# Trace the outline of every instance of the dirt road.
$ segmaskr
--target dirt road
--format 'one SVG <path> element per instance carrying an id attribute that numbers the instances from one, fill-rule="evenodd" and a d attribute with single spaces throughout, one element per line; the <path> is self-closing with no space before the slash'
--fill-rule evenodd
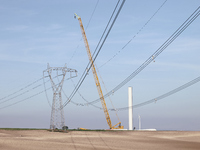
<path id="1" fill-rule="evenodd" d="M 182 150 L 186 149 L 199 150 L 200 148 L 200 132 L 180 131 L 70 131 L 67 133 L 54 132 L 50 132 L 45 130 L 18 130 L 20 131 L 12 130 L 0 130 L 0 150 L 128 150 L 137 149 L 160 150 Z"/>

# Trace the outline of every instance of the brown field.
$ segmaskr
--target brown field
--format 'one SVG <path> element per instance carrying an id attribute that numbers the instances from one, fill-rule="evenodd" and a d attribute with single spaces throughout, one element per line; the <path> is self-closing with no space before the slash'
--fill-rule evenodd
<path id="1" fill-rule="evenodd" d="M 67 133 L 55 132 L 51 132 L 44 130 L 0 130 L 0 150 L 94 150 L 92 149 L 101 150 L 129 150 L 133 149 L 164 150 L 183 150 L 185 149 L 200 150 L 200 132 L 184 131 L 70 131 Z"/>

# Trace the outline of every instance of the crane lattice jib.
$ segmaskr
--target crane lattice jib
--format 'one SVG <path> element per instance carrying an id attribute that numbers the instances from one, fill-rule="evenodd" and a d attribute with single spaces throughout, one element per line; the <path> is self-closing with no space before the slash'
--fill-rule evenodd
<path id="1" fill-rule="evenodd" d="M 111 130 L 113 128 L 112 125 L 110 117 L 108 111 L 105 101 L 102 90 L 100 84 L 97 74 L 93 61 L 89 46 L 86 35 L 84 29 L 81 18 L 80 17 L 76 15 L 78 19 L 80 24 L 81 30 L 85 45 L 87 52 L 90 62 L 92 65 L 92 70 L 94 78 L 98 92 L 99 96 L 100 96 L 101 102 L 104 112 L 107 122 Z"/>

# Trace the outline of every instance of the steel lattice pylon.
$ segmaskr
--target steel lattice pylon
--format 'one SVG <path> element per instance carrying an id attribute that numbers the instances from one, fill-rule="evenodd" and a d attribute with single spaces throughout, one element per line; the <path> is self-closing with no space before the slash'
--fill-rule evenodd
<path id="1" fill-rule="evenodd" d="M 77 71 L 74 69 L 67 68 L 66 64 L 65 67 L 50 67 L 48 63 L 48 66 L 46 70 L 43 71 L 46 72 L 47 72 L 51 82 L 53 93 L 53 98 L 51 114 L 50 127 L 50 129 L 63 129 L 61 128 L 65 126 L 64 112 L 63 108 L 62 99 L 61 93 L 65 77 L 66 73 L 69 72 L 70 72 L 70 78 L 75 77 L 77 76 Z M 58 81 L 56 84 L 54 80 L 52 80 L 56 77 L 57 77 Z M 56 75 L 55 77 L 52 77 L 52 73 L 54 72 L 55 73 L 56 71 Z M 75 73 L 75 75 L 73 76 L 72 77 L 72 73 Z M 61 78 L 58 78 L 59 77 Z"/>

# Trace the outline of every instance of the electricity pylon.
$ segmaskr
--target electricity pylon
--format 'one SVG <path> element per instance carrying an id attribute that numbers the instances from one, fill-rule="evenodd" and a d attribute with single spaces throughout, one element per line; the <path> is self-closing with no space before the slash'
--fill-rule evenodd
<path id="1" fill-rule="evenodd" d="M 70 78 L 78 76 L 77 75 L 77 71 L 74 69 L 67 68 L 66 64 L 64 67 L 50 67 L 48 63 L 47 69 L 42 73 L 47 72 L 51 82 L 53 93 L 53 98 L 51 114 L 50 127 L 52 130 L 57 128 L 58 129 L 62 129 L 65 125 L 64 112 L 63 108 L 62 99 L 61 93 L 63 84 L 64 82 L 65 76 L 67 72 L 70 72 Z M 53 80 L 56 76 L 58 80 L 57 83 Z M 52 77 L 53 72 L 55 75 L 55 77 Z M 72 73 L 76 73 L 75 74 L 73 77 Z"/>

